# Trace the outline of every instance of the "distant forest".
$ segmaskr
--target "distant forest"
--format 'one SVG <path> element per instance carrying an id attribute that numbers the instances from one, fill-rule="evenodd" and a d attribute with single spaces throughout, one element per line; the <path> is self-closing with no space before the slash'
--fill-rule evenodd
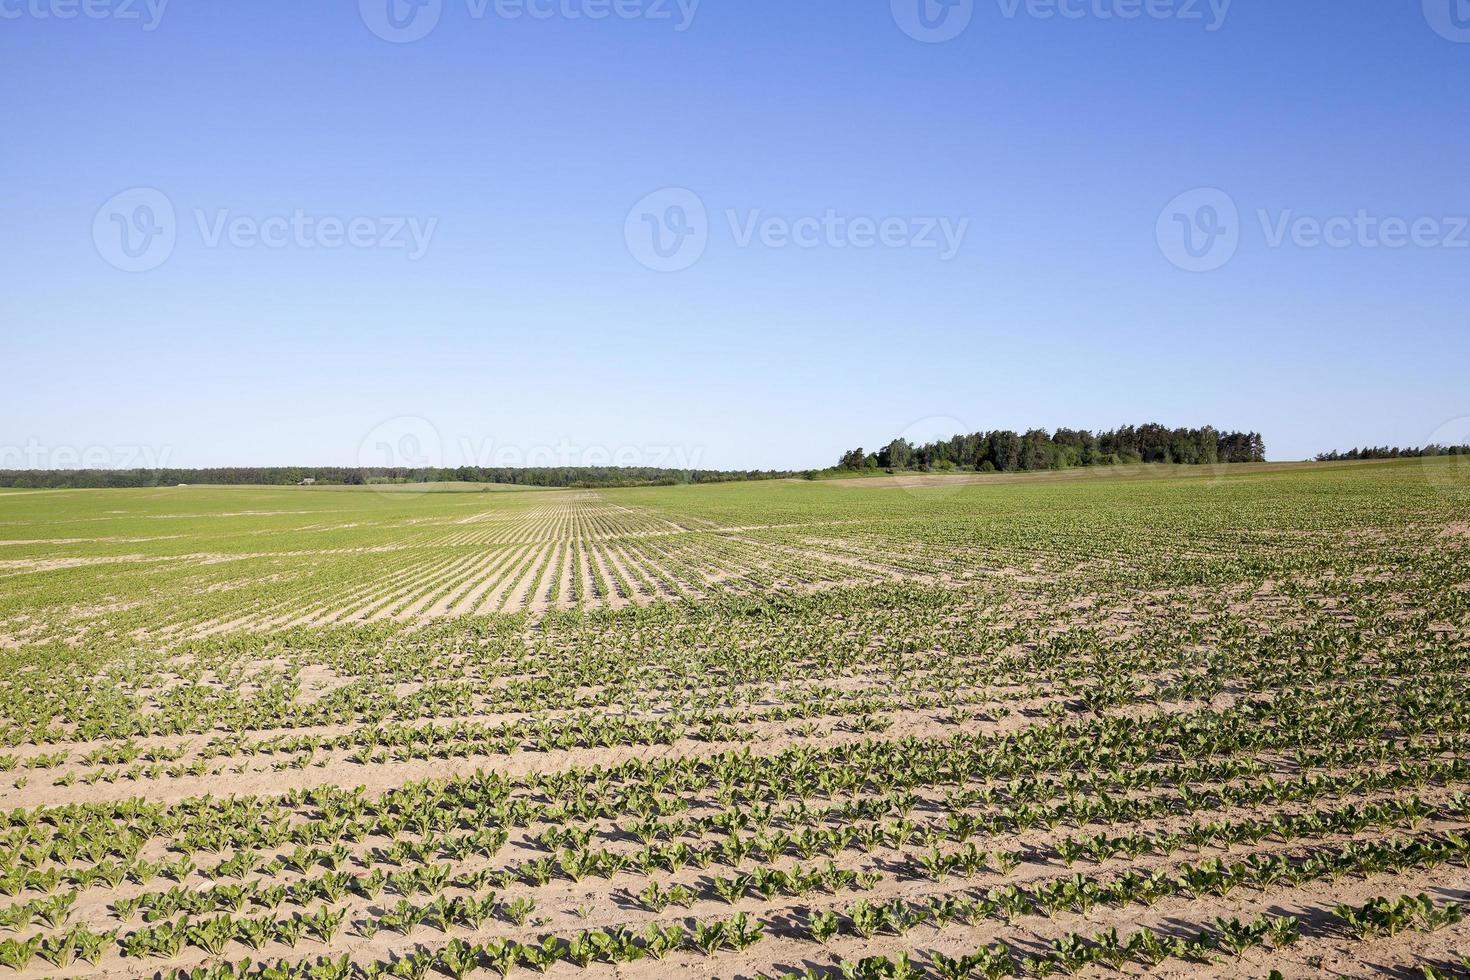
<path id="1" fill-rule="evenodd" d="M 1377 447 L 1355 448 L 1346 452 L 1331 452 L 1320 454 L 1315 459 L 1320 462 L 1347 461 L 1470 455 L 1470 445 L 1448 446 L 1431 445 L 1421 448 Z"/>
<path id="2" fill-rule="evenodd" d="M 310 481 L 317 485 L 405 484 L 446 482 L 489 483 L 561 488 L 603 488 L 711 483 L 779 478 L 795 475 L 785 471 L 741 471 L 677 470 L 635 467 L 430 468 L 426 469 L 322 467 L 242 467 L 198 469 L 60 470 L 0 470 L 0 487 L 40 489 L 162 487 L 186 484 L 261 485 L 297 485 Z"/>
<path id="3" fill-rule="evenodd" d="M 1087 430 L 1059 429 L 1052 433 L 1037 428 L 1021 434 L 1008 430 L 972 433 L 917 446 L 899 438 L 873 453 L 860 448 L 844 453 L 836 467 L 840 470 L 977 470 L 983 472 L 1010 472 L 1143 463 L 1211 464 L 1215 463 L 1263 462 L 1266 448 L 1260 433 L 1220 432 L 1211 427 L 1174 429 L 1152 423 L 1093 433 Z"/>
<path id="4" fill-rule="evenodd" d="M 1156 423 L 1098 432 L 1074 429 L 978 432 L 917 446 L 899 438 L 873 453 L 860 448 L 842 454 L 837 471 L 891 470 L 1011 472 L 1142 463 L 1183 463 L 1202 464 L 1264 461 L 1266 448 L 1259 433 L 1222 433 L 1210 427 L 1171 429 Z M 819 476 L 819 471 L 747 471 L 679 470 L 647 467 L 381 468 L 289 466 L 281 467 L 37 470 L 0 470 L 0 487 L 42 489 L 167 487 L 181 484 L 246 485 L 351 485 L 455 482 L 561 488 L 602 488 L 697 484 Z M 1363 453 L 1417 454 L 1422 451 L 1396 450 L 1352 450 L 1353 454 L 1327 454 L 1319 459 L 1387 458 Z"/>

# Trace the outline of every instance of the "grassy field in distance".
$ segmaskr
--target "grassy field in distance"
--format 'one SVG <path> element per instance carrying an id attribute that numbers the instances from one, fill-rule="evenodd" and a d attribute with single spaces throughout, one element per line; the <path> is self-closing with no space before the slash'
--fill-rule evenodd
<path id="1" fill-rule="evenodd" d="M 229 977 L 240 959 L 287 963 L 281 976 L 674 976 L 1028 977 L 1070 972 L 1262 977 L 1421 975 L 1469 970 L 1470 800 L 1470 460 L 1446 458 L 1369 463 L 1150 467 L 1037 474 L 799 480 L 589 491 L 461 486 L 223 487 L 0 493 L 0 964 L 16 975 Z"/>

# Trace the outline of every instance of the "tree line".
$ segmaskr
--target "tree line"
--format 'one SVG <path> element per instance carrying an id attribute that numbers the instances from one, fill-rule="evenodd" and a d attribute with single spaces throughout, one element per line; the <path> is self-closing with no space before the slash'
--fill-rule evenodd
<path id="1" fill-rule="evenodd" d="M 1448 456 L 1470 455 L 1470 445 L 1447 446 L 1431 445 L 1422 448 L 1370 447 L 1355 448 L 1345 452 L 1335 451 L 1319 454 L 1315 457 L 1318 462 L 1326 462 Z"/>
<path id="2" fill-rule="evenodd" d="M 169 468 L 161 469 L 0 470 L 0 487 L 39 489 L 118 488 L 168 487 L 183 484 L 296 486 L 309 481 L 319 486 L 458 482 L 558 488 L 605 488 L 712 483 L 780 478 L 795 475 L 786 471 L 744 471 L 678 470 L 648 467 L 547 467 L 501 468 L 467 467 L 414 469 L 292 466 L 288 467 Z"/>
<path id="3" fill-rule="evenodd" d="M 1096 432 L 1075 429 L 975 432 L 917 446 L 898 438 L 873 453 L 860 448 L 842 454 L 838 470 L 965 470 L 1011 472 L 1139 463 L 1223 463 L 1264 461 L 1265 445 L 1256 432 L 1220 432 L 1213 428 L 1171 428 L 1152 423 Z M 162 468 L 46 470 L 0 470 L 0 487 L 42 489 L 167 487 L 182 484 L 247 485 L 321 485 L 416 484 L 452 482 L 559 488 L 606 488 L 717 483 L 819 475 L 818 471 L 673 469 L 650 467 L 522 467 L 388 468 L 285 466 L 275 467 Z M 1424 450 L 1356 449 L 1347 454 L 1324 454 L 1319 460 L 1389 458 L 1395 455 L 1424 455 L 1436 446 Z"/>
<path id="4" fill-rule="evenodd" d="M 1144 463 L 1208 464 L 1265 461 L 1265 445 L 1261 434 L 1253 432 L 1221 432 L 1210 426 L 1199 428 L 1170 428 L 1154 423 L 1096 432 L 1063 428 L 1050 433 L 1040 428 L 1021 433 L 1009 430 L 981 431 L 915 446 L 901 437 L 872 453 L 858 447 L 843 454 L 837 465 L 838 470 L 974 470 L 982 472 L 1011 472 Z"/>

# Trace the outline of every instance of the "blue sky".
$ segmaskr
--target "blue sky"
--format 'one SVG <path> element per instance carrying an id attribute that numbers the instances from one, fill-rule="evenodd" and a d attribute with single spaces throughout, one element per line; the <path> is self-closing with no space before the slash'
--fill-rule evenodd
<path id="1" fill-rule="evenodd" d="M 0 389 L 0 446 L 45 465 L 70 451 L 102 452 L 121 464 L 135 448 L 175 465 L 370 462 L 383 433 L 410 435 L 446 464 L 548 447 L 666 453 L 710 467 L 801 467 L 831 463 L 842 449 L 939 428 L 1107 427 L 1139 421 L 1260 429 L 1277 460 L 1366 443 L 1420 444 L 1469 415 L 1470 197 L 1470 4 L 1462 0 L 1299 0 L 976 0 L 947 11 L 928 0 L 544 0 L 470 0 L 391 1 L 414 40 L 388 40 L 387 4 L 104 0 L 0 1 L 0 57 L 10 93 L 0 108 L 0 263 L 6 382 Z M 964 28 L 942 43 L 916 25 L 921 1 L 939 32 Z M 649 243 L 655 228 L 678 270 L 662 271 Z"/>

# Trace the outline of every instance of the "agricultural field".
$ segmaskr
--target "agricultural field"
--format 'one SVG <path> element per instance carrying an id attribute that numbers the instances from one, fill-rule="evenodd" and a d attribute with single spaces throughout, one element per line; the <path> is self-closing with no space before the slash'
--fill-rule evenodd
<path id="1" fill-rule="evenodd" d="M 191 487 L 0 493 L 0 977 L 461 977 L 986 978 L 1066 975 L 1446 977 L 1470 975 L 1470 469 L 1455 458 L 1377 463 L 1189 468 L 997 478 L 748 483 L 588 492 Z"/>

